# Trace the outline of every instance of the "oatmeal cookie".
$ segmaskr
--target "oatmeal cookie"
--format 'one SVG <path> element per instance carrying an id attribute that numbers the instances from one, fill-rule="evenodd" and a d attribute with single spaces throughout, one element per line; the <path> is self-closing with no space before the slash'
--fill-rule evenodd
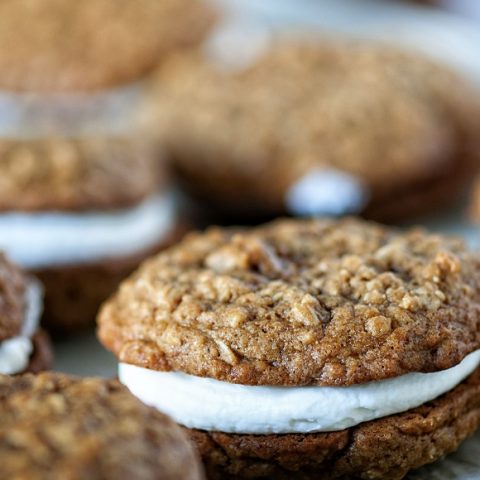
<path id="1" fill-rule="evenodd" d="M 354 219 L 318 220 L 283 220 L 248 230 L 211 228 L 205 233 L 189 235 L 183 242 L 146 262 L 104 306 L 99 316 L 99 335 L 102 342 L 124 362 L 155 370 L 174 370 L 243 385 L 349 385 L 391 378 L 411 372 L 433 372 L 454 366 L 468 354 L 480 347 L 480 265 L 478 257 L 467 250 L 460 240 L 427 233 L 419 228 L 403 232 Z"/>
<path id="2" fill-rule="evenodd" d="M 180 428 L 167 417 L 156 410 L 146 407 L 117 382 L 91 378 L 79 379 L 55 373 L 46 373 L 36 376 L 29 374 L 16 377 L 0 376 L 0 474 L 1 478 L 58 479 L 130 479 L 201 480 L 203 476 L 195 451 Z"/>
<path id="3" fill-rule="evenodd" d="M 390 220 L 438 207 L 454 198 L 476 164 L 479 149 L 478 134 L 480 105 L 478 93 L 461 78 L 447 69 L 415 54 L 369 43 L 336 41 L 297 41 L 277 40 L 245 69 L 238 71 L 223 69 L 200 52 L 174 56 L 160 71 L 157 80 L 155 128 L 168 148 L 173 166 L 186 191 L 208 208 L 232 217 L 273 216 L 281 214 L 309 215 L 361 213 L 371 218 Z"/>

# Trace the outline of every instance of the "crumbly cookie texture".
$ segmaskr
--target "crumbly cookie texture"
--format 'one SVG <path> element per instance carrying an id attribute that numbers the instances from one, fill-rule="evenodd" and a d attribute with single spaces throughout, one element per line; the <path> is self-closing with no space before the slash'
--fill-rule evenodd
<path id="1" fill-rule="evenodd" d="M 25 275 L 20 269 L 9 262 L 6 258 L 3 253 L 0 253 L 0 342 L 6 339 L 17 336 L 20 331 L 24 321 L 25 309 L 25 293 L 27 280 Z"/>
<path id="2" fill-rule="evenodd" d="M 354 175 L 369 188 L 372 204 L 381 203 L 387 198 L 393 202 L 413 187 L 421 191 L 440 178 L 456 176 L 472 159 L 471 143 L 478 145 L 478 121 L 480 106 L 464 81 L 451 72 L 423 58 L 385 47 L 370 44 L 338 42 L 298 42 L 278 41 L 250 67 L 239 72 L 223 70 L 198 53 L 173 57 L 161 70 L 158 77 L 157 112 L 156 126 L 169 148 L 174 166 L 190 191 L 205 200 L 234 211 L 282 212 L 285 208 L 285 195 L 291 185 L 313 168 L 335 168 Z"/>
<path id="3" fill-rule="evenodd" d="M 117 382 L 98 379 L 77 379 L 59 374 L 28 375 L 14 377 L 0 376 L 0 478 L 57 479 L 136 479 L 195 480 L 203 478 L 194 450 L 179 427 L 161 413 L 142 404 Z"/>
<path id="4" fill-rule="evenodd" d="M 240 384 L 258 385 L 349 385 L 393 377 L 412 372 L 431 372 L 455 366 L 470 352 L 480 347 L 480 260 L 466 250 L 462 242 L 416 229 L 404 233 L 375 224 L 353 219 L 338 220 L 282 220 L 249 230 L 211 229 L 204 233 L 189 235 L 183 242 L 146 262 L 137 272 L 123 283 L 115 296 L 105 304 L 99 316 L 99 336 L 104 345 L 116 354 L 120 361 L 162 371 L 174 370 Z"/>
<path id="5" fill-rule="evenodd" d="M 379 479 L 400 480 L 410 470 L 435 461 L 456 450 L 462 442 L 480 426 L 480 374 L 478 369 L 473 375 L 446 395 L 412 410 L 360 425 L 343 431 L 327 433 L 276 435 L 236 435 L 195 430 L 187 430 L 195 442 L 203 460 L 209 479 L 255 479 L 262 478 L 314 480 L 319 478 L 327 480 L 351 478 L 369 480 Z"/>
<path id="6" fill-rule="evenodd" d="M 17 140 L 9 139 L 0 140 L 0 211 L 18 210 L 73 210 L 110 209 L 126 207 L 134 204 L 156 191 L 161 183 L 160 161 L 155 147 L 149 143 L 125 138 L 93 138 L 67 139 L 54 138 L 48 139 Z"/>
<path id="7" fill-rule="evenodd" d="M 213 21 L 213 14 L 201 1 L 191 0 L 85 0 L 78 2 L 67 0 L 45 0 L 38 2 L 26 0 L 0 2 L 0 88 L 12 90 L 45 91 L 88 90 L 105 88 L 134 81 L 150 71 L 157 65 L 164 55 L 179 46 L 194 44 L 204 36 Z"/>

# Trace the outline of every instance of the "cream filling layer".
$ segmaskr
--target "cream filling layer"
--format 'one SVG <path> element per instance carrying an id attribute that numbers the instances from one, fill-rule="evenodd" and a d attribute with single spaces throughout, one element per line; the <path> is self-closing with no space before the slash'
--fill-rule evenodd
<path id="1" fill-rule="evenodd" d="M 43 212 L 11 212 L 0 214 L 0 249 L 5 251 L 14 262 L 31 269 L 68 264 L 86 263 L 112 257 L 133 254 L 153 246 L 168 235 L 174 223 L 175 217 L 175 203 L 172 195 L 154 195 L 135 207 L 118 211 L 91 212 L 85 213 Z"/>
<path id="2" fill-rule="evenodd" d="M 338 216 L 360 212 L 367 202 L 370 196 L 367 187 L 356 177 L 346 172 L 333 168 L 314 168 L 294 183 L 286 193 L 286 205 L 289 212 L 295 215 L 306 216 L 329 215 Z"/>
<path id="3" fill-rule="evenodd" d="M 462 362 L 449 369 L 432 373 L 412 373 L 390 379 L 345 387 L 305 386 L 301 387 L 251 386 L 238 385 L 212 379 L 193 376 L 178 372 L 160 372 L 123 363 L 119 363 L 119 380 L 143 402 L 157 408 L 170 416 L 177 422 L 189 428 L 230 433 L 261 434 L 300 433 L 338 431 L 358 424 L 415 408 L 451 390 L 460 383 L 480 365 L 480 349 L 466 356 Z"/>
<path id="4" fill-rule="evenodd" d="M 30 361 L 30 357 L 33 352 L 33 345 L 32 338 L 38 328 L 39 320 L 42 310 L 42 289 L 40 284 L 33 279 L 28 286 L 25 293 L 25 313 L 24 322 L 19 336 L 5 340 L 0 343 L 0 374 L 16 374 L 24 371 L 27 367 Z"/>
<path id="5" fill-rule="evenodd" d="M 91 93 L 17 93 L 5 91 L 0 91 L 0 137 L 12 138 L 39 138 L 47 136 L 75 136 L 105 134 L 120 134 L 127 133 L 134 128 L 137 117 L 144 87 L 142 81 L 122 87 Z"/>

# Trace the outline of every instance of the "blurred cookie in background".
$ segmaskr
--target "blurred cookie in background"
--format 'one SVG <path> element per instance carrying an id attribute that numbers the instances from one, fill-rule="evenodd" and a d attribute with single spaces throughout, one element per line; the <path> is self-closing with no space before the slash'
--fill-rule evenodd
<path id="1" fill-rule="evenodd" d="M 174 170 L 188 193 L 208 207 L 227 216 L 273 216 L 286 213 L 303 215 L 360 213 L 369 217 L 390 221 L 440 207 L 453 200 L 474 167 L 477 139 L 478 106 L 477 93 L 461 78 L 447 69 L 417 55 L 375 44 L 337 40 L 277 40 L 267 44 L 258 41 L 258 54 L 239 67 L 214 56 L 200 52 L 174 56 L 158 73 L 156 98 L 157 114 L 156 126 L 168 150 Z"/>
<path id="2" fill-rule="evenodd" d="M 72 139 L 0 140 L 0 248 L 7 250 L 15 261 L 37 274 L 44 283 L 46 291 L 44 322 L 47 327 L 57 330 L 70 330 L 93 324 L 96 311 L 101 302 L 113 291 L 119 281 L 132 270 L 142 259 L 166 245 L 180 233 L 179 219 L 172 194 L 162 187 L 162 173 L 157 160 L 157 151 L 145 144 L 117 138 L 80 138 Z"/>
<path id="3" fill-rule="evenodd" d="M 18 267 L 11 263 L 4 255 L 0 253 L 0 375 L 10 375 L 31 372 L 35 373 L 49 368 L 52 361 L 52 354 L 50 342 L 46 334 L 39 327 L 42 308 L 42 288 L 37 280 L 21 271 Z"/>
<path id="4" fill-rule="evenodd" d="M 145 262 L 100 309 L 98 339 L 119 358 L 119 380 L 145 403 L 161 409 L 186 428 L 202 457 L 209 479 L 378 479 L 401 480 L 409 471 L 453 453 L 480 425 L 480 332 L 479 328 L 480 258 L 458 239 L 430 233 L 417 228 L 402 231 L 351 218 L 347 219 L 280 220 L 254 228 L 212 228 L 189 236 L 180 243 Z"/>
<path id="5" fill-rule="evenodd" d="M 0 87 L 7 90 L 24 91 L 69 91 L 105 89 L 117 85 L 124 85 L 135 82 L 146 74 L 167 54 L 175 48 L 194 44 L 201 40 L 214 20 L 214 13 L 200 0 L 141 0 L 134 2 L 127 0 L 86 0 L 76 3 L 66 0 L 45 0 L 41 2 L 33 2 L 29 0 L 18 0 L 14 2 L 2 2 L 0 6 Z"/>
<path id="6" fill-rule="evenodd" d="M 22 0 L 0 3 L 0 177 L 0 245 L 21 265 L 37 273 L 46 286 L 44 325 L 57 330 L 69 330 L 93 324 L 97 308 L 116 286 L 117 282 L 140 262 L 143 257 L 162 247 L 175 237 L 178 224 L 175 202 L 168 190 L 159 152 L 139 128 L 138 107 L 145 92 L 145 79 L 173 50 L 196 44 L 205 36 L 214 21 L 215 14 L 200 1 L 170 0 L 142 0 L 135 2 L 124 0 L 88 0 L 76 3 L 66 0 L 47 0 L 41 3 Z"/>
<path id="7" fill-rule="evenodd" d="M 2 419 L 0 426 L 0 478 L 27 478 L 31 480 L 54 479 L 126 480 L 134 478 L 140 480 L 200 480 L 204 478 L 202 468 L 193 447 L 179 427 L 166 416 L 144 405 L 117 382 L 93 378 L 82 379 L 54 373 L 27 375 L 12 377 L 0 376 L 0 415 Z"/>

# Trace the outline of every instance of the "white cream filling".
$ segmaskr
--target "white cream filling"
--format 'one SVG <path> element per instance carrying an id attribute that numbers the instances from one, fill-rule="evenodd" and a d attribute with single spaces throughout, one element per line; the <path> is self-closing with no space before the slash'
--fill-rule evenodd
<path id="1" fill-rule="evenodd" d="M 139 107 L 142 97 L 143 84 L 140 82 L 123 87 L 92 93 L 19 93 L 0 91 L 0 137 L 27 138 L 39 138 L 47 136 L 77 136 L 101 134 L 121 134 L 130 132 L 138 119 Z"/>
<path id="2" fill-rule="evenodd" d="M 230 19 L 218 25 L 217 27 L 203 45 L 203 51 L 206 58 L 222 72 L 230 73 L 243 71 L 254 65 L 268 50 L 271 44 L 271 32 L 267 27 L 251 20 Z"/>
<path id="3" fill-rule="evenodd" d="M 25 293 L 25 313 L 24 322 L 19 336 L 5 340 L 0 343 L 0 374 L 15 374 L 24 371 L 28 366 L 33 349 L 33 345 L 32 338 L 38 328 L 39 320 L 42 310 L 42 289 L 40 284 L 36 281 L 32 280 L 28 286 Z"/>
<path id="4" fill-rule="evenodd" d="M 331 387 L 315 386 L 293 387 L 251 386 L 238 385 L 207 378 L 193 376 L 178 372 L 159 372 L 123 363 L 119 363 L 119 378 L 140 400 L 168 414 L 177 422 L 189 428 L 230 433 L 268 434 L 321 432 L 342 430 L 358 424 L 415 408 L 451 390 L 460 383 L 478 367 L 480 362 L 480 349 L 468 355 L 460 364 L 449 369 L 432 373 L 411 373 L 395 378 L 346 387 Z"/>
<path id="5" fill-rule="evenodd" d="M 286 195 L 286 205 L 291 214 L 303 216 L 332 215 L 337 216 L 359 212 L 366 204 L 369 196 L 366 188 L 359 179 L 348 173 L 332 168 L 315 168 L 310 171 L 291 186 Z"/>
<path id="6" fill-rule="evenodd" d="M 135 207 L 118 211 L 109 211 L 81 213 L 47 212 L 11 212 L 0 214 L 0 250 L 4 250 L 13 261 L 27 268 L 37 268 L 90 262 L 112 257 L 133 254 L 152 247 L 168 235 L 174 223 L 175 213 L 175 204 L 172 195 L 154 195 Z"/>

